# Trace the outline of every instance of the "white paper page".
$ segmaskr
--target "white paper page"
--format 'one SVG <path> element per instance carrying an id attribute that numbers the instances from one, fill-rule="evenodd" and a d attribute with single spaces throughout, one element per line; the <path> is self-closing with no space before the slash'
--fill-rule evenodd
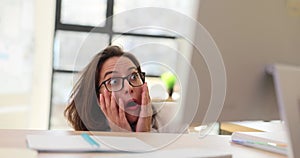
<path id="1" fill-rule="evenodd" d="M 52 135 L 27 135 L 27 139 L 28 147 L 40 151 L 59 151 L 74 152 L 97 151 L 126 151 L 133 152 L 148 151 L 154 148 L 153 147 L 136 138 L 132 137 L 125 137 L 103 136 L 90 136 L 101 145 L 99 148 L 96 148 L 90 144 L 80 135 L 70 135 L 66 136 Z"/>
<path id="2" fill-rule="evenodd" d="M 122 137 L 104 136 L 92 136 L 92 138 L 101 144 L 111 149 L 120 150 L 122 151 L 137 152 L 149 151 L 154 149 L 154 147 L 134 137 Z"/>

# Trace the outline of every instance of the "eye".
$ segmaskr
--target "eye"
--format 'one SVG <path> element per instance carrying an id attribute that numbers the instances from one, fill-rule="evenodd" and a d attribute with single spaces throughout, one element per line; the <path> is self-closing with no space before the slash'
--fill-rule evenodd
<path id="1" fill-rule="evenodd" d="M 106 83 L 112 86 L 117 85 L 118 85 L 120 81 L 120 79 L 116 78 L 112 78 Z"/>
<path id="2" fill-rule="evenodd" d="M 138 73 L 132 73 L 130 77 L 130 80 L 137 80 L 139 76 Z"/>

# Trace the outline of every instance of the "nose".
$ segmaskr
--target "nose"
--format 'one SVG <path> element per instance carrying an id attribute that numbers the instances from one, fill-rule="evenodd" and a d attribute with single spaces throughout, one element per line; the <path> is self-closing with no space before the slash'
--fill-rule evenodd
<path id="1" fill-rule="evenodd" d="M 124 85 L 123 89 L 125 93 L 125 94 L 129 94 L 127 93 L 132 94 L 133 92 L 133 88 L 126 79 L 125 81 L 124 79 Z"/>

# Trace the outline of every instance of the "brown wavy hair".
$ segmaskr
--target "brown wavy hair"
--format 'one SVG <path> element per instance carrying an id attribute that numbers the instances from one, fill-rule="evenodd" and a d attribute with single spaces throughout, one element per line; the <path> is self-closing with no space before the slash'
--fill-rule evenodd
<path id="1" fill-rule="evenodd" d="M 137 68 L 138 72 L 141 72 L 140 64 L 136 58 L 131 54 L 123 51 L 120 47 L 116 46 L 108 46 L 103 50 L 94 56 L 94 57 L 81 73 L 80 77 L 73 88 L 69 99 L 69 103 L 67 107 L 64 112 L 64 114 L 68 121 L 72 126 L 75 130 L 88 131 L 109 131 L 110 129 L 106 118 L 98 105 L 98 100 L 99 94 L 98 87 L 100 76 L 100 72 L 102 68 L 104 62 L 108 59 L 112 57 L 118 57 L 123 56 L 128 58 L 134 63 Z"/>

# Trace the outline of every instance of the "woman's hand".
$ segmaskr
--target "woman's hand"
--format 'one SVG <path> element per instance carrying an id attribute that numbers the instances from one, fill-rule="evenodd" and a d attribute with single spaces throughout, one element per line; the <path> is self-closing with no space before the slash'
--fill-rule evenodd
<path id="1" fill-rule="evenodd" d="M 152 118 L 153 112 L 152 108 L 151 101 L 149 94 L 147 83 L 145 83 L 142 88 L 142 101 L 141 110 L 139 116 L 139 118 L 136 127 L 136 132 L 149 132 L 151 130 Z"/>
<path id="2" fill-rule="evenodd" d="M 116 98 L 113 93 L 111 94 L 106 90 L 104 90 L 104 94 L 100 94 L 99 100 L 101 109 L 108 120 L 111 131 L 118 132 L 122 131 L 123 132 L 128 132 L 132 131 L 130 126 L 126 118 L 124 108 L 124 104 L 122 100 L 120 98 L 119 101 L 119 106 L 121 107 L 118 107 L 118 105 L 116 102 Z"/>

